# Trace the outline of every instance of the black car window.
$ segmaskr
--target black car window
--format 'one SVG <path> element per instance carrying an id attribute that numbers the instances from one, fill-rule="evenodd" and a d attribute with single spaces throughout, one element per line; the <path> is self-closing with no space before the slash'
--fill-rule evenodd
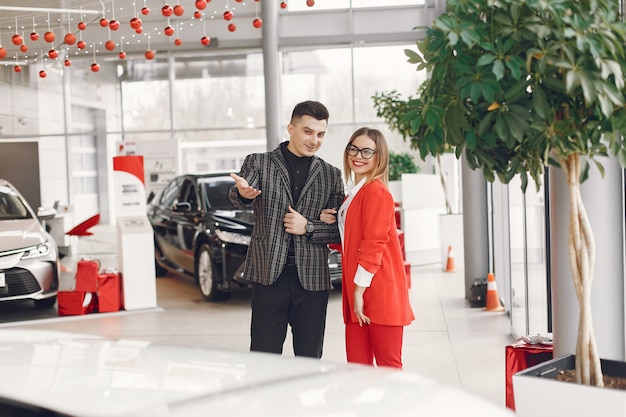
<path id="1" fill-rule="evenodd" d="M 23 201 L 8 187 L 0 186 L 0 220 L 15 220 L 32 218 Z"/>
<path id="2" fill-rule="evenodd" d="M 178 178 L 169 183 L 163 191 L 160 198 L 159 202 L 161 207 L 173 207 L 175 199 L 179 196 L 179 185 L 182 179 Z"/>
<path id="3" fill-rule="evenodd" d="M 189 180 L 185 180 L 181 188 L 180 198 L 178 199 L 178 203 L 182 202 L 186 202 L 190 204 L 192 210 L 198 210 L 198 202 L 196 192 L 196 188 L 193 182 Z"/>
<path id="4" fill-rule="evenodd" d="M 213 181 L 211 182 L 206 182 L 202 184 L 204 192 L 205 203 L 207 208 L 215 209 L 232 210 L 234 207 L 229 198 L 229 190 L 234 183 L 234 181 Z"/>

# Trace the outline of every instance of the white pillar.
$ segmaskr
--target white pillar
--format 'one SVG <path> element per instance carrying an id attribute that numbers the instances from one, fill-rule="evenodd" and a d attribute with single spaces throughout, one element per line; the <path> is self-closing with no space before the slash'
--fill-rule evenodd
<path id="1" fill-rule="evenodd" d="M 606 158 L 601 161 L 606 169 L 604 179 L 592 163 L 589 179 L 581 185 L 582 198 L 589 217 L 596 244 L 596 259 L 592 292 L 592 306 L 593 324 L 600 356 L 604 359 L 625 360 L 624 301 L 624 194 L 623 171 L 615 158 Z M 572 281 L 568 255 L 569 215 L 569 195 L 563 171 L 551 167 L 549 172 L 550 202 L 550 227 L 551 275 L 553 318 L 554 350 L 555 357 L 575 353 L 579 309 Z"/>

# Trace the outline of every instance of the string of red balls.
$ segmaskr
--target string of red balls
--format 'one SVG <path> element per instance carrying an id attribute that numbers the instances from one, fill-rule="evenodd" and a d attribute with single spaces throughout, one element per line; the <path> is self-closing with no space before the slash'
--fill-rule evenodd
<path id="1" fill-rule="evenodd" d="M 184 7 L 179 4 L 172 6 L 165 4 L 161 9 L 161 14 L 165 17 L 175 16 L 180 17 L 185 13 Z M 82 39 L 78 40 L 74 33 L 68 32 L 63 39 L 63 43 L 69 46 L 75 45 L 79 50 L 83 50 L 88 46 Z M 120 20 L 113 19 L 109 20 L 103 16 L 99 21 L 100 26 L 115 31 L 120 28 Z M 196 9 L 193 15 L 195 19 L 202 19 L 202 12 L 212 0 L 195 0 Z M 28 51 L 28 47 L 24 42 L 23 36 L 16 32 L 11 39 L 12 44 L 20 47 L 20 51 L 24 53 Z M 143 33 L 142 19 L 138 16 L 133 16 L 129 21 L 129 25 L 138 34 Z M 56 35 L 51 29 L 44 33 L 43 38 L 46 42 L 53 43 L 56 39 Z M 162 32 L 167 36 L 173 36 L 176 30 L 169 23 Z M 108 39 L 103 46 L 109 51 L 113 51 L 116 47 L 115 41 Z M 59 52 L 53 47 L 46 54 L 49 59 L 58 59 Z M 257 16 L 252 22 L 253 28 L 260 29 L 264 22 Z M 228 9 L 223 14 L 223 19 L 230 22 L 235 15 Z M 200 38 L 200 43 L 204 46 L 210 46 L 211 38 L 205 35 Z M 148 61 L 155 58 L 155 52 L 149 49 L 143 54 Z M 94 52 L 94 61 L 90 67 L 92 72 L 100 71 L 100 65 L 95 60 L 95 49 Z M 0 45 L 0 60 L 7 57 L 8 51 Z M 87 24 L 81 20 L 76 26 L 81 31 L 87 30 Z M 28 37 L 33 41 L 39 40 L 39 34 L 34 30 Z M 144 5 L 140 11 L 142 15 L 146 16 L 150 14 L 150 9 Z M 236 31 L 237 26 L 231 22 L 226 28 L 231 32 Z M 16 73 L 22 72 L 22 68 L 17 61 L 13 68 Z M 63 62 L 66 67 L 71 66 L 71 60 L 67 56 Z M 126 54 L 122 49 L 117 56 L 121 59 L 126 59 Z M 48 73 L 44 70 L 39 70 L 39 76 L 44 79 Z M 309 8 L 314 6 L 314 0 L 306 0 L 306 4 Z M 173 43 L 179 47 L 182 43 L 181 38 L 176 38 Z M 287 9 L 287 2 L 282 0 L 279 6 L 283 9 Z M 240 3 L 244 0 L 234 0 Z M 253 0 L 257 3 L 262 0 Z"/>

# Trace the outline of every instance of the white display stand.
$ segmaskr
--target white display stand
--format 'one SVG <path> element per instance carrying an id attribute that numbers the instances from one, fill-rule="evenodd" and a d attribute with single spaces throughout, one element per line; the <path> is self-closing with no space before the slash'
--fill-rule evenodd
<path id="1" fill-rule="evenodd" d="M 118 268 L 122 278 L 123 300 L 125 310 L 143 309 L 156 307 L 156 279 L 154 253 L 154 243 L 153 230 L 146 214 L 146 196 L 144 180 L 143 156 L 128 155 L 114 157 L 114 181 L 115 185 L 118 253 Z"/>
<path id="2" fill-rule="evenodd" d="M 118 267 L 122 277 L 123 301 L 125 310 L 131 310 L 151 308 L 157 307 L 154 254 L 153 230 L 146 216 L 128 216 L 117 218 L 118 260 Z"/>

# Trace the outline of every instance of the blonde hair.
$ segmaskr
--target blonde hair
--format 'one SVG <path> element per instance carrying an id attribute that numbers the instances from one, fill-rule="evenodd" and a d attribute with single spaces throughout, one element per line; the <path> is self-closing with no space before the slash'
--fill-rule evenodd
<path id="1" fill-rule="evenodd" d="M 376 145 L 374 157 L 376 158 L 376 164 L 373 170 L 368 173 L 366 177 L 366 184 L 378 178 L 380 178 L 386 185 L 388 182 L 388 177 L 389 153 L 386 139 L 385 138 L 381 131 L 367 127 L 361 127 L 352 134 L 344 151 L 343 163 L 344 169 L 344 175 L 347 182 L 353 179 L 353 173 L 349 166 L 348 153 L 348 147 L 357 137 L 365 135 L 369 137 Z"/>

